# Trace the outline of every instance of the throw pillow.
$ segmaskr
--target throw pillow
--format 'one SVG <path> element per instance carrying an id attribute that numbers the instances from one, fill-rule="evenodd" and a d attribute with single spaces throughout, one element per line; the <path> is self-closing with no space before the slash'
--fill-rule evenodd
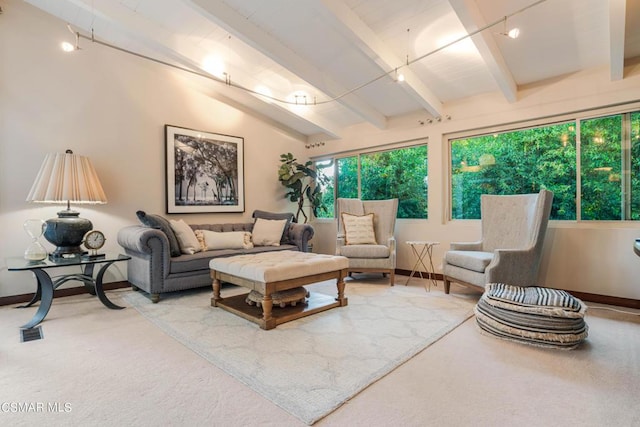
<path id="1" fill-rule="evenodd" d="M 203 251 L 227 249 L 249 249 L 253 247 L 253 244 L 251 240 L 251 233 L 245 231 L 223 232 L 218 232 L 207 230 L 196 230 L 195 233 L 201 245 Z"/>
<path id="2" fill-rule="evenodd" d="M 169 220 L 159 215 L 152 214 L 148 214 L 143 211 L 139 210 L 135 213 L 143 225 L 161 230 L 167 237 L 169 242 L 170 254 L 172 257 L 181 256 L 181 250 L 176 236 L 170 224 Z"/>
<path id="3" fill-rule="evenodd" d="M 252 240 L 254 245 L 259 246 L 280 246 L 280 243 L 283 231 L 286 224 L 287 220 L 268 220 L 260 218 L 256 218 L 252 232 Z"/>
<path id="4" fill-rule="evenodd" d="M 374 217 L 374 213 L 367 214 L 362 216 L 354 215 L 347 213 L 341 213 L 344 228 L 346 236 L 346 245 L 369 244 L 377 244 L 373 227 Z"/>
<path id="5" fill-rule="evenodd" d="M 175 233 L 180 246 L 181 252 L 184 254 L 193 254 L 200 251 L 201 247 L 195 234 L 192 228 L 181 219 L 177 221 L 175 220 L 170 220 L 170 224 Z"/>
<path id="6" fill-rule="evenodd" d="M 283 232 L 280 242 L 282 244 L 286 244 L 290 243 L 289 232 L 291 222 L 294 222 L 294 218 L 295 218 L 293 213 L 276 213 L 259 210 L 255 210 L 253 213 L 253 218 L 260 218 L 268 220 L 281 220 L 286 219 L 287 221 L 285 226 Z"/>

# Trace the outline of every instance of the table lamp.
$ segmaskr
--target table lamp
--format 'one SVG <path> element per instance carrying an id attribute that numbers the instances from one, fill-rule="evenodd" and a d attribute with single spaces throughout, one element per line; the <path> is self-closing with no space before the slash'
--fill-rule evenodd
<path id="1" fill-rule="evenodd" d="M 46 203 L 66 203 L 67 209 L 57 213 L 58 217 L 47 220 L 44 235 L 49 242 L 57 247 L 49 256 L 53 259 L 80 256 L 86 252 L 80 246 L 83 241 L 84 235 L 93 228 L 92 224 L 88 219 L 80 218 L 78 212 L 70 209 L 70 203 L 93 204 L 105 204 L 107 200 L 97 175 L 89 158 L 75 154 L 69 149 L 63 154 L 59 153 L 47 155 L 40 169 L 33 185 L 27 197 L 27 202 Z"/>

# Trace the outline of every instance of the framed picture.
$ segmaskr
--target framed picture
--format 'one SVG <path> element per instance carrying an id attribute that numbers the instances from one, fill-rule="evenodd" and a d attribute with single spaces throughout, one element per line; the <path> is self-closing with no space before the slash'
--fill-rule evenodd
<path id="1" fill-rule="evenodd" d="M 166 151 L 166 189 L 167 213 L 207 213 L 244 212 L 244 201 L 243 138 L 165 125 Z"/>

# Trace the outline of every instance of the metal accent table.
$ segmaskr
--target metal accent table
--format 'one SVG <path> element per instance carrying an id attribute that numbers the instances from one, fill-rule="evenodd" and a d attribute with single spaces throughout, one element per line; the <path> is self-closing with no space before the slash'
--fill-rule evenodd
<path id="1" fill-rule="evenodd" d="M 5 259 L 9 271 L 32 271 L 37 279 L 37 290 L 30 302 L 18 308 L 30 307 L 38 301 L 41 301 L 37 311 L 31 320 L 20 328 L 29 329 L 34 327 L 44 320 L 50 309 L 53 299 L 54 290 L 68 281 L 73 280 L 81 281 L 90 294 L 96 295 L 105 306 L 111 309 L 121 309 L 125 308 L 115 304 L 108 299 L 104 292 L 103 285 L 103 277 L 109 266 L 116 262 L 128 260 L 132 258 L 126 255 L 113 253 L 107 253 L 101 258 L 85 258 L 78 256 L 70 258 L 64 258 L 55 260 L 47 259 L 40 261 L 28 261 L 23 258 L 15 257 Z M 81 266 L 81 273 L 64 274 L 53 277 L 49 275 L 49 269 L 72 266 Z M 99 263 L 101 266 L 95 278 L 93 276 L 95 267 Z"/>
<path id="2" fill-rule="evenodd" d="M 407 241 L 406 244 L 410 245 L 411 248 L 416 260 L 411 272 L 404 286 L 406 286 L 417 271 L 423 280 L 422 271 L 418 270 L 419 264 L 423 267 L 425 272 L 430 280 L 425 288 L 429 291 L 432 283 L 437 287 L 437 282 L 435 278 L 435 270 L 432 256 L 434 247 L 440 244 L 440 242 L 430 241 Z M 426 256 L 428 259 L 430 268 L 425 265 L 424 263 Z"/>

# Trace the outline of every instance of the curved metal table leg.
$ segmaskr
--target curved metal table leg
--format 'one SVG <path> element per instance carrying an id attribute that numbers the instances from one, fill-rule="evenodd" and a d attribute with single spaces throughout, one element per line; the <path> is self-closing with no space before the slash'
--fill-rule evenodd
<path id="1" fill-rule="evenodd" d="M 86 290 L 92 295 L 95 296 L 96 294 L 95 283 L 92 277 L 93 277 L 94 264 L 88 264 L 84 266 L 83 274 L 88 277 L 87 278 L 86 280 L 82 280 Z"/>
<path id="2" fill-rule="evenodd" d="M 44 320 L 50 309 L 52 303 L 54 288 L 53 283 L 49 275 L 43 269 L 34 269 L 33 271 L 37 278 L 38 282 L 38 289 L 41 295 L 41 302 L 35 315 L 29 322 L 21 327 L 21 329 L 29 329 L 34 327 Z M 32 304 L 36 300 L 32 300 L 29 304 Z"/>
<path id="3" fill-rule="evenodd" d="M 37 284 L 37 288 L 36 292 L 32 298 L 31 301 L 24 305 L 16 307 L 19 308 L 27 308 L 31 306 L 41 299 L 42 292 L 41 290 L 42 286 L 40 282 L 40 280 L 36 274 Z"/>
<path id="4" fill-rule="evenodd" d="M 111 309 L 123 309 L 126 307 L 122 307 L 115 304 L 108 299 L 104 292 L 103 283 L 102 284 L 104 274 L 109 266 L 115 262 L 114 260 L 113 262 L 109 262 L 104 264 L 100 269 L 96 278 L 94 286 L 95 286 L 95 292 L 98 297 L 103 304 L 107 307 Z"/>

